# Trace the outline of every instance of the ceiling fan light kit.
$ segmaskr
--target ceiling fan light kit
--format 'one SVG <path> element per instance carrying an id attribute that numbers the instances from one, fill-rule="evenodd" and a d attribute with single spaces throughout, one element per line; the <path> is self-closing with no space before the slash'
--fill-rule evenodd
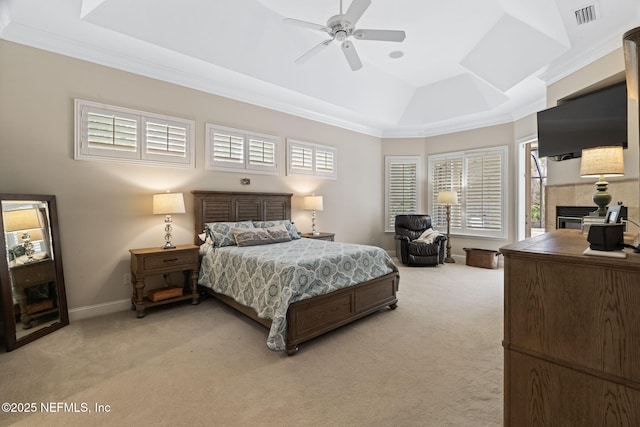
<path id="1" fill-rule="evenodd" d="M 355 71 L 362 68 L 362 63 L 353 44 L 348 38 L 352 36 L 360 40 L 367 40 L 397 42 L 402 42 L 406 36 L 404 31 L 398 30 L 356 29 L 355 26 L 357 22 L 371 4 L 371 0 L 353 0 L 346 13 L 342 14 L 342 0 L 340 2 L 340 14 L 334 16 L 328 19 L 326 26 L 296 19 L 286 17 L 285 22 L 305 28 L 325 32 L 332 37 L 317 45 L 298 58 L 295 62 L 299 64 L 306 62 L 311 57 L 316 55 L 334 40 L 340 42 L 343 53 L 351 69 Z"/>

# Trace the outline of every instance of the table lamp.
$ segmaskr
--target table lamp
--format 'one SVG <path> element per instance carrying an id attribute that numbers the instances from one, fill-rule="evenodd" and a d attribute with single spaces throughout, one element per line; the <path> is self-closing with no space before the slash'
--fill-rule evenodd
<path id="1" fill-rule="evenodd" d="M 176 247 L 171 243 L 172 237 L 172 221 L 171 214 L 184 214 L 185 212 L 183 193 L 173 193 L 168 192 L 164 193 L 158 193 L 153 195 L 153 214 L 165 214 L 165 235 L 165 244 L 162 249 L 172 249 Z"/>
<path id="2" fill-rule="evenodd" d="M 447 229 L 446 234 L 447 238 L 446 249 L 446 256 L 444 259 L 444 263 L 455 263 L 455 261 L 451 256 L 450 233 L 450 208 L 452 204 L 458 204 L 458 196 L 457 191 L 440 191 L 438 195 L 437 203 L 445 205 L 446 209 L 446 215 Z"/>
<path id="3" fill-rule="evenodd" d="M 316 230 L 315 218 L 316 220 L 316 211 L 323 211 L 323 196 L 310 195 L 312 196 L 304 196 L 304 210 L 312 210 L 312 235 L 317 236 L 321 234 Z"/>
<path id="4" fill-rule="evenodd" d="M 601 146 L 582 150 L 580 174 L 582 178 L 598 178 L 596 185 L 597 190 L 592 198 L 598 209 L 590 214 L 590 216 L 606 216 L 607 206 L 612 199 L 611 195 L 607 192 L 608 183 L 604 178 L 608 176 L 624 176 L 624 171 L 623 150 L 623 146 Z"/>
<path id="5" fill-rule="evenodd" d="M 21 232 L 22 236 L 21 237 L 27 258 L 27 262 L 34 262 L 33 256 L 34 252 L 31 233 L 36 233 L 36 229 L 40 229 L 42 226 L 39 215 L 36 209 L 24 209 L 20 210 L 3 212 L 4 228 L 6 232 Z M 39 237 L 42 233 L 40 230 Z"/>

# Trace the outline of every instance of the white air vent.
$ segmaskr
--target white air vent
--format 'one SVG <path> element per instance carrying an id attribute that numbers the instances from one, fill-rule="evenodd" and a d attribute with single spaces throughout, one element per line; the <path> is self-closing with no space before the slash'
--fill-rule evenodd
<path id="1" fill-rule="evenodd" d="M 596 20 L 596 9 L 593 4 L 574 11 L 576 19 L 578 25 L 582 25 Z"/>

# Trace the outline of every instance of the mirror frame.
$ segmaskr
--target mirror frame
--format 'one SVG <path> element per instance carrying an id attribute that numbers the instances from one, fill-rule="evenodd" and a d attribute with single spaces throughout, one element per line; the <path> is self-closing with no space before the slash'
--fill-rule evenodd
<path id="1" fill-rule="evenodd" d="M 51 237 L 51 248 L 56 274 L 56 285 L 59 314 L 59 321 L 55 322 L 48 326 L 41 328 L 18 339 L 16 337 L 16 323 L 13 303 L 8 261 L 6 251 L 6 238 L 3 219 L 0 214 L 0 246 L 3 252 L 0 258 L 0 299 L 2 303 L 2 309 L 4 329 L 4 344 L 8 352 L 44 336 L 69 324 L 69 319 L 67 305 L 61 251 L 56 200 L 55 195 L 0 194 L 0 209 L 3 201 L 41 201 L 47 204 L 49 220 L 49 226 Z"/>

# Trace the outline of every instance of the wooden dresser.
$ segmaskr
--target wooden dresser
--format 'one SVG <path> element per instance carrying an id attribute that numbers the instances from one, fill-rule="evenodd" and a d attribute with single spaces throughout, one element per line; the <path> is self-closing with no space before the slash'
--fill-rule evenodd
<path id="1" fill-rule="evenodd" d="M 640 426 L 640 254 L 629 253 L 626 259 L 586 256 L 581 254 L 588 245 L 586 237 L 577 230 L 559 230 L 502 248 L 505 259 L 504 300 L 505 397 L 504 408 L 504 426 Z"/>

